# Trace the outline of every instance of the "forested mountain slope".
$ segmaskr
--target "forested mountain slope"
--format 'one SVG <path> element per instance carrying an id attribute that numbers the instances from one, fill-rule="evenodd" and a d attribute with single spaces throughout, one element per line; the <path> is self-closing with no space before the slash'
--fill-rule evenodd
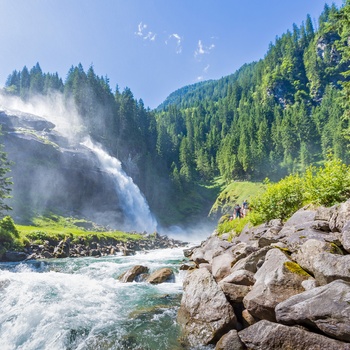
<path id="1" fill-rule="evenodd" d="M 174 178 L 182 177 L 188 180 L 209 179 L 219 174 L 229 181 L 235 179 L 247 179 L 260 180 L 266 177 L 277 179 L 288 173 L 304 169 L 309 164 L 325 160 L 331 154 L 345 161 L 349 160 L 346 133 L 349 120 L 343 117 L 349 106 L 349 98 L 344 98 L 343 86 L 347 86 L 350 77 L 345 72 L 349 70 L 349 36 L 348 23 L 349 1 L 343 9 L 339 10 L 334 6 L 330 7 L 326 6 L 318 21 L 318 30 L 314 28 L 311 18 L 307 16 L 305 23 L 300 26 L 293 24 L 292 29 L 276 39 L 275 43 L 271 43 L 265 57 L 259 62 L 244 66 L 233 75 L 216 81 L 205 82 L 181 89 L 170 95 L 160 107 L 157 116 L 157 124 L 163 126 L 164 140 L 163 151 L 172 166 Z"/>

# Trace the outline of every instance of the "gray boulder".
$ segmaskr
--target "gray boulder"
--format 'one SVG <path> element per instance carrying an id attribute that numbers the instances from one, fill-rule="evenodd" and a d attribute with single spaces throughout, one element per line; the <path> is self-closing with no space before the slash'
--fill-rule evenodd
<path id="1" fill-rule="evenodd" d="M 5 260 L 12 262 L 17 262 L 25 260 L 28 256 L 29 255 L 23 252 L 7 251 L 5 254 Z"/>
<path id="2" fill-rule="evenodd" d="M 326 252 L 331 252 L 334 250 L 334 246 L 331 245 L 331 243 L 326 242 L 314 239 L 310 239 L 303 243 L 300 248 L 296 253 L 292 254 L 292 259 L 296 261 L 303 269 L 313 274 L 313 267 L 314 259 L 318 259 L 317 257 L 319 253 Z"/>
<path id="3" fill-rule="evenodd" d="M 350 219 L 350 199 L 345 202 L 340 204 L 341 205 L 336 206 L 335 210 L 330 220 L 330 229 L 333 231 L 341 232 L 345 225 Z"/>
<path id="4" fill-rule="evenodd" d="M 237 270 L 232 273 L 223 279 L 222 282 L 231 283 L 241 285 L 250 286 L 254 285 L 255 281 L 254 273 L 250 271 L 244 270 Z"/>
<path id="5" fill-rule="evenodd" d="M 322 332 L 331 337 L 344 341 L 350 342 L 350 283 L 338 280 L 324 286 L 315 288 L 292 297 L 277 305 L 275 310 L 277 321 L 287 325 L 293 325 L 297 324 L 314 328 Z"/>
<path id="6" fill-rule="evenodd" d="M 345 223 L 343 228 L 341 232 L 340 240 L 343 247 L 349 254 L 350 252 L 350 220 Z M 350 218 L 350 212 L 349 214 L 349 220 Z"/>
<path id="7" fill-rule="evenodd" d="M 216 345 L 215 350 L 243 350 L 244 346 L 240 339 L 236 330 L 231 330 L 223 336 L 222 337 L 218 342 Z"/>
<path id="8" fill-rule="evenodd" d="M 301 284 L 302 282 L 310 277 L 300 266 L 290 261 L 286 255 L 278 249 L 274 248 L 267 253 L 264 264 L 262 266 L 255 275 L 256 282 L 249 293 L 245 297 L 243 301 L 245 307 L 252 315 L 260 319 L 266 319 L 271 321 L 275 321 L 275 312 L 274 310 L 276 305 L 294 295 L 305 291 Z"/>
<path id="9" fill-rule="evenodd" d="M 211 265 L 212 267 L 212 273 L 217 282 L 218 282 L 230 274 L 231 267 L 237 260 L 229 249 L 217 256 L 213 257 Z"/>
<path id="10" fill-rule="evenodd" d="M 285 350 L 342 350 L 350 350 L 350 344 L 335 340 L 319 334 L 313 333 L 303 329 L 295 327 L 290 327 L 283 325 L 270 322 L 266 320 L 262 320 L 238 333 L 241 340 L 248 349 L 255 350 L 282 349 Z"/>
<path id="11" fill-rule="evenodd" d="M 182 329 L 184 337 L 186 338 L 190 346 L 206 345 L 218 341 L 222 335 L 231 329 L 236 327 L 237 321 L 232 307 L 226 298 L 223 292 L 215 281 L 213 277 L 207 269 L 199 269 L 188 272 L 183 284 L 183 293 L 180 307 L 178 313 L 178 321 Z"/>
<path id="12" fill-rule="evenodd" d="M 265 259 L 265 257 L 268 251 L 272 249 L 273 248 L 269 246 L 260 249 L 252 253 L 248 256 L 247 257 L 240 260 L 232 267 L 231 272 L 232 273 L 239 270 L 247 270 L 251 272 L 255 273 L 258 269 L 263 263 Z"/>
<path id="13" fill-rule="evenodd" d="M 251 289 L 251 287 L 243 285 L 238 285 L 221 281 L 220 280 L 219 285 L 220 287 L 229 301 L 232 303 L 240 303 L 244 300 L 243 299 L 248 293 Z"/>
<path id="14" fill-rule="evenodd" d="M 317 259 L 314 259 L 313 265 L 313 269 L 315 277 L 319 285 L 324 285 L 338 279 L 341 279 L 346 281 L 350 281 L 350 268 L 349 270 L 350 262 L 350 255 L 342 255 L 327 253 L 322 253 L 317 256 Z"/>

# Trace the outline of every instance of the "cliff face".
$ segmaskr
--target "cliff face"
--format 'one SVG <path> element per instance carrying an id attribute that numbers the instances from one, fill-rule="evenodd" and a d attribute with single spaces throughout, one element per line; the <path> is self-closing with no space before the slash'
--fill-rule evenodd
<path id="1" fill-rule="evenodd" d="M 4 148 L 9 160 L 13 162 L 10 175 L 14 183 L 12 193 L 13 198 L 8 201 L 9 205 L 13 207 L 12 215 L 18 222 L 25 221 L 33 215 L 49 212 L 86 217 L 101 224 L 122 223 L 123 218 L 113 180 L 109 175 L 101 170 L 95 155 L 87 148 L 77 142 L 72 142 L 55 131 L 55 125 L 37 116 L 15 111 L 0 110 L 0 123 L 2 127 Z"/>

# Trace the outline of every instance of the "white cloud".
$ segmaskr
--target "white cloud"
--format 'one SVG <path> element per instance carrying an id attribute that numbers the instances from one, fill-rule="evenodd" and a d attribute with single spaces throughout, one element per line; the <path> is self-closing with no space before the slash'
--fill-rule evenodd
<path id="1" fill-rule="evenodd" d="M 141 21 L 138 25 L 138 29 L 136 33 L 135 31 L 135 35 L 136 35 L 144 39 L 145 40 L 155 41 L 156 37 L 157 34 L 150 31 L 146 32 L 146 30 L 148 26 L 147 24 L 143 24 Z"/>
<path id="2" fill-rule="evenodd" d="M 179 54 L 182 52 L 182 41 L 183 39 L 179 34 L 175 33 L 174 33 L 169 36 L 169 37 L 165 42 L 165 44 L 168 44 L 168 41 L 172 39 L 176 40 L 176 53 Z"/>
<path id="3" fill-rule="evenodd" d="M 204 69 L 203 72 L 206 73 L 207 73 L 210 67 L 209 63 Z"/>
<path id="4" fill-rule="evenodd" d="M 197 48 L 194 53 L 194 56 L 197 57 L 205 54 L 209 54 L 211 50 L 215 48 L 215 46 L 216 45 L 212 44 L 209 46 L 204 46 L 201 39 L 200 41 L 199 39 L 198 43 Z"/>

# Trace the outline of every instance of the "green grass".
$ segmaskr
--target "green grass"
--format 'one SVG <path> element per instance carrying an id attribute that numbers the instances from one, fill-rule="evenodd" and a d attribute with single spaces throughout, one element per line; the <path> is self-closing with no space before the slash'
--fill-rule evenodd
<path id="1" fill-rule="evenodd" d="M 225 187 L 217 198 L 215 202 L 210 211 L 210 216 L 214 216 L 218 217 L 224 214 L 233 214 L 233 208 L 237 202 L 242 206 L 242 203 L 246 198 L 249 202 L 251 198 L 255 197 L 259 193 L 263 191 L 263 184 L 260 182 L 255 182 L 243 181 L 245 182 L 238 181 L 234 181 Z M 217 179 L 217 183 L 220 184 L 220 179 Z"/>
<path id="2" fill-rule="evenodd" d="M 59 216 L 52 215 L 49 217 L 40 217 L 33 219 L 33 225 L 26 226 L 24 225 L 15 225 L 20 234 L 20 237 L 28 239 L 37 243 L 39 243 L 45 240 L 60 240 L 70 237 L 73 242 L 80 237 L 88 241 L 95 240 L 111 240 L 122 241 L 124 242 L 128 240 L 139 240 L 143 238 L 143 236 L 139 234 L 133 234 L 120 231 L 87 230 L 78 226 L 74 225 L 84 221 L 70 218 L 66 218 Z"/>

